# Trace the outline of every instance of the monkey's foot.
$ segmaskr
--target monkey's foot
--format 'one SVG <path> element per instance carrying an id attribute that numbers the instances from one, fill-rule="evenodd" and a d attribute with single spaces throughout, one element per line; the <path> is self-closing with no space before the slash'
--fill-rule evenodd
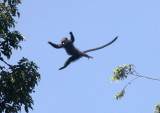
<path id="1" fill-rule="evenodd" d="M 90 58 L 94 58 L 91 56 L 89 56 L 88 59 Z"/>
<path id="2" fill-rule="evenodd" d="M 58 69 L 60 70 L 65 69 L 63 68 L 65 67 L 61 67 L 61 68 Z"/>

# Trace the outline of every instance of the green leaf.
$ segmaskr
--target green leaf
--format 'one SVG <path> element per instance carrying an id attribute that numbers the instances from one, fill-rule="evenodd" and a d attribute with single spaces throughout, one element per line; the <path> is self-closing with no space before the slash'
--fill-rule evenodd
<path id="1" fill-rule="evenodd" d="M 22 37 L 25 41 L 25 37 L 23 36 Z"/>
<path id="2" fill-rule="evenodd" d="M 18 11 L 17 13 L 18 17 L 20 17 L 20 13 Z"/>

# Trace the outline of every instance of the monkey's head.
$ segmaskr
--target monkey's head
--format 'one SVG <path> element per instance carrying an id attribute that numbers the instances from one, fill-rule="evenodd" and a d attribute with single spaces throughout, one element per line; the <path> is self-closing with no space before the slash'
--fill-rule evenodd
<path id="1" fill-rule="evenodd" d="M 69 40 L 67 38 L 63 38 L 61 41 L 62 45 L 65 46 L 69 44 Z"/>

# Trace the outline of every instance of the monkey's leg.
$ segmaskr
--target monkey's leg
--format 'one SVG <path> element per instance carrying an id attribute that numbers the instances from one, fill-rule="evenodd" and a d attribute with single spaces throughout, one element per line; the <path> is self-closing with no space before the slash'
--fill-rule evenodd
<path id="1" fill-rule="evenodd" d="M 94 57 L 90 56 L 83 52 L 81 52 L 81 55 L 88 58 L 89 60 L 89 58 L 93 58 Z"/>
<path id="2" fill-rule="evenodd" d="M 59 70 L 61 70 L 65 68 L 73 61 L 77 60 L 79 57 L 73 56 L 72 56 L 69 58 L 68 59 L 65 63 L 63 67 L 59 68 Z"/>

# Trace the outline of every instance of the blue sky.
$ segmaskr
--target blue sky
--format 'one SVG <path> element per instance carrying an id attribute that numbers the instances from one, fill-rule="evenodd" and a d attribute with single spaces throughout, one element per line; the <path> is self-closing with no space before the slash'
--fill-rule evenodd
<path id="1" fill-rule="evenodd" d="M 128 79 L 117 83 L 110 83 L 110 77 L 114 75 L 112 72 L 117 66 L 127 64 L 133 64 L 136 66 L 136 70 L 142 75 L 160 79 L 159 63 L 160 55 L 159 48 L 160 50 L 160 17 L 159 13 L 160 9 L 160 0 L 111 0 L 113 1 L 105 0 L 49 0 L 45 1 L 35 0 L 23 0 L 22 5 L 18 6 L 21 13 L 21 17 L 18 21 L 16 28 L 26 37 L 26 41 L 21 43 L 23 49 L 14 52 L 9 63 L 14 64 L 24 56 L 30 60 L 34 60 L 40 68 L 39 71 L 41 74 L 41 81 L 36 89 L 36 93 L 32 94 L 34 101 L 34 111 L 30 110 L 30 113 L 152 113 L 156 104 L 160 103 L 158 87 L 159 89 L 160 82 L 150 80 L 143 78 L 139 78 L 126 88 L 125 96 L 120 100 L 117 101 L 114 97 L 115 94 L 119 93 L 130 80 L 135 77 L 129 75 Z M 72 31 L 75 37 L 75 46 L 82 50 L 84 50 L 100 46 L 112 40 L 114 37 L 119 36 L 117 41 L 111 45 L 103 49 L 89 53 L 87 53 L 95 58 L 88 60 L 87 58 L 83 58 L 71 64 L 65 69 L 61 71 L 58 70 L 69 57 L 63 49 L 57 50 L 46 43 L 49 41 L 59 44 L 62 37 L 66 37 L 70 38 L 68 33 Z"/>

